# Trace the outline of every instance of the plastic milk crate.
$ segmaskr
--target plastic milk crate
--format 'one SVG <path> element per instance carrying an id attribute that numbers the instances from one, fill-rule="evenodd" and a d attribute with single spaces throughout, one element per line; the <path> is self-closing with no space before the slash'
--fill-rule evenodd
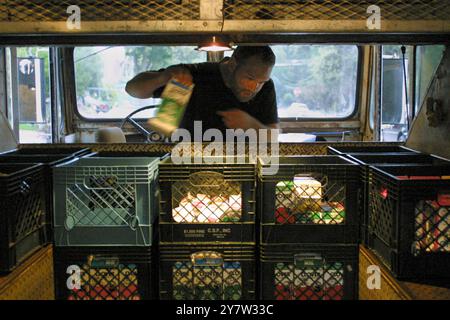
<path id="1" fill-rule="evenodd" d="M 357 299 L 358 277 L 358 245 L 308 245 L 278 244 L 276 245 L 262 245 L 260 249 L 261 253 L 259 274 L 260 296 L 261 300 L 350 300 Z"/>
<path id="2" fill-rule="evenodd" d="M 181 245 L 160 245 L 159 269 L 160 281 L 159 280 L 160 299 L 167 300 L 244 300 L 255 299 L 255 270 L 256 266 L 255 255 L 255 246 L 233 244 L 221 245 L 179 244 Z"/>
<path id="3" fill-rule="evenodd" d="M 333 147 L 329 146 L 327 148 L 327 154 L 332 155 L 357 154 L 368 153 L 408 153 L 413 154 L 421 152 L 402 146 L 376 146 L 337 146 Z"/>
<path id="4" fill-rule="evenodd" d="M 43 164 L 36 164 L 0 163 L 0 272 L 10 272 L 33 252 L 47 243 L 45 225 L 45 194 L 43 170 Z"/>
<path id="5" fill-rule="evenodd" d="M 208 164 L 206 157 L 198 164 L 174 164 L 171 158 L 167 158 L 161 161 L 159 169 L 160 203 L 160 215 L 159 230 L 161 243 L 204 242 L 226 242 L 255 243 L 255 164 L 248 164 L 245 160 L 239 161 L 232 157 L 220 158 L 217 163 Z"/>
<path id="6" fill-rule="evenodd" d="M 147 300 L 156 298 L 158 280 L 152 260 L 151 248 L 123 247 L 119 248 L 109 247 L 56 247 L 54 251 L 55 297 L 60 300 Z"/>
<path id="7" fill-rule="evenodd" d="M 16 153 L 12 153 L 0 154 L 0 163 L 43 163 L 45 198 L 45 220 L 47 235 L 47 241 L 52 244 L 53 234 L 53 229 L 52 225 L 53 217 L 53 190 L 52 167 L 71 160 L 75 157 L 73 154 L 58 154 L 54 153 L 48 154 L 36 154 Z"/>
<path id="8" fill-rule="evenodd" d="M 400 279 L 421 278 L 435 279 L 450 278 L 449 270 L 450 262 L 450 166 L 436 166 L 422 165 L 424 166 L 390 167 L 370 167 L 369 202 L 369 246 L 379 255 L 395 276 Z"/>
<path id="9" fill-rule="evenodd" d="M 401 166 L 415 166 L 423 164 L 436 165 L 450 165 L 450 161 L 437 157 L 424 154 L 413 154 L 401 152 L 403 153 L 391 154 L 393 153 L 385 154 L 381 153 L 371 154 L 363 154 L 345 155 L 351 160 L 361 164 L 361 178 L 364 184 L 364 192 L 361 193 L 360 206 L 361 204 L 360 213 L 361 237 L 361 243 L 367 244 L 368 214 L 369 175 L 369 165 L 378 166 L 392 165 Z"/>
<path id="10" fill-rule="evenodd" d="M 17 156 L 22 155 L 63 155 L 71 157 L 80 157 L 89 153 L 91 149 L 87 148 L 67 147 L 56 148 L 58 147 L 40 147 L 38 148 L 24 148 L 11 150 L 0 154 L 1 155 L 7 155 L 11 156 L 13 155 Z"/>
<path id="11" fill-rule="evenodd" d="M 359 165 L 340 156 L 286 156 L 279 158 L 279 167 L 277 173 L 273 174 L 267 170 L 268 166 L 260 157 L 258 161 L 258 192 L 259 196 L 258 215 L 261 219 L 261 244 L 290 243 L 327 243 L 356 244 L 358 240 L 358 193 L 362 190 L 362 185 L 359 180 Z"/>
<path id="12" fill-rule="evenodd" d="M 159 158 L 103 158 L 87 157 L 54 168 L 55 218 L 54 224 L 55 240 L 55 246 L 151 246 L 153 239 L 153 227 L 157 214 L 157 179 Z"/>

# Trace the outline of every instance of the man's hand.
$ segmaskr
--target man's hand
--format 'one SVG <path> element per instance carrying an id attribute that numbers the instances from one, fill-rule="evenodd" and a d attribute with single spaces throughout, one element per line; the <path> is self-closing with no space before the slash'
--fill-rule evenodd
<path id="1" fill-rule="evenodd" d="M 163 72 L 166 82 L 167 83 L 170 79 L 174 78 L 179 82 L 183 84 L 188 86 L 192 85 L 193 81 L 193 78 L 191 74 L 187 68 L 180 66 L 171 66 L 164 70 Z"/>
<path id="2" fill-rule="evenodd" d="M 188 86 L 192 85 L 193 81 L 193 77 L 187 68 L 180 66 L 171 66 L 161 72 L 151 71 L 143 72 L 135 76 L 134 78 L 127 82 L 125 89 L 127 93 L 136 98 L 145 99 L 152 97 L 155 90 L 165 85 L 169 82 L 171 78 L 176 78 L 180 82 Z"/>
<path id="3" fill-rule="evenodd" d="M 218 111 L 217 114 L 221 116 L 224 123 L 228 128 L 233 129 L 241 129 L 246 130 L 252 128 L 257 129 L 261 129 L 262 125 L 258 120 L 251 116 L 247 113 L 241 110 L 237 109 L 233 109 L 225 111 Z"/>

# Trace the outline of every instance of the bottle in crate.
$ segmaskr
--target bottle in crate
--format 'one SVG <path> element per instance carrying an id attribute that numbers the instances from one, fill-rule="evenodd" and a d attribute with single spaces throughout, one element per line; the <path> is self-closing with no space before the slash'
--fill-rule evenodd
<path id="1" fill-rule="evenodd" d="M 287 157 L 280 157 L 278 173 L 274 175 L 265 170 L 267 165 L 262 158 L 258 160 L 259 194 L 258 212 L 261 219 L 261 243 L 358 243 L 358 195 L 362 186 L 359 180 L 359 166 L 355 163 L 340 156 L 289 156 Z"/>
<path id="2" fill-rule="evenodd" d="M 205 160 L 201 163 L 175 164 L 170 157 L 161 161 L 159 169 L 160 201 L 160 243 L 193 242 L 240 242 L 255 243 L 254 223 L 255 217 L 255 165 L 244 162 L 237 162 L 231 157 L 225 157 L 213 163 Z"/>
<path id="3" fill-rule="evenodd" d="M 153 263 L 151 248 L 142 248 L 130 247 L 126 248 L 76 247 L 56 247 L 54 251 L 55 281 L 56 298 L 60 300 L 142 300 L 155 299 L 157 282 L 156 269 Z"/>
<path id="4" fill-rule="evenodd" d="M 255 246 L 225 245 L 217 246 L 197 245 L 161 245 L 160 250 L 160 298 L 166 300 L 242 300 L 255 298 Z"/>
<path id="5" fill-rule="evenodd" d="M 261 256 L 259 273 L 260 289 L 260 299 L 266 300 L 352 300 L 357 298 L 358 275 L 358 245 L 279 245 L 261 245 Z"/>

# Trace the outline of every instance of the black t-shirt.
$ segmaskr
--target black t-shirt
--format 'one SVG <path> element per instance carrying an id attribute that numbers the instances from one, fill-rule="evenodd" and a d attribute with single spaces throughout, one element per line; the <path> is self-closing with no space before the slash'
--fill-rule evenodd
<path id="1" fill-rule="evenodd" d="M 220 70 L 219 63 L 206 62 L 197 64 L 183 64 L 191 73 L 195 84 L 191 98 L 187 106 L 182 120 L 179 127 L 189 130 L 192 137 L 194 132 L 194 121 L 202 121 L 202 133 L 211 128 L 215 128 L 220 130 L 224 135 L 227 128 L 224 124 L 221 116 L 217 115 L 217 111 L 223 111 L 231 109 L 241 109 L 260 121 L 263 125 L 278 123 L 278 119 L 276 97 L 273 81 L 271 80 L 265 83 L 262 88 L 254 98 L 247 102 L 241 102 L 236 98 L 231 90 L 225 84 L 222 78 Z M 154 91 L 154 97 L 160 97 L 164 87 Z"/>

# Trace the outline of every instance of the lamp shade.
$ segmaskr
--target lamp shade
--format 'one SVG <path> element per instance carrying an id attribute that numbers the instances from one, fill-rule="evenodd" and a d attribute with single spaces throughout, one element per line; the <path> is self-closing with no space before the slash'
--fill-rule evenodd
<path id="1" fill-rule="evenodd" d="M 228 43 L 220 38 L 215 36 L 212 37 L 212 38 L 201 43 L 199 45 L 196 50 L 200 51 L 213 52 L 228 51 L 233 50 L 229 43 Z"/>

